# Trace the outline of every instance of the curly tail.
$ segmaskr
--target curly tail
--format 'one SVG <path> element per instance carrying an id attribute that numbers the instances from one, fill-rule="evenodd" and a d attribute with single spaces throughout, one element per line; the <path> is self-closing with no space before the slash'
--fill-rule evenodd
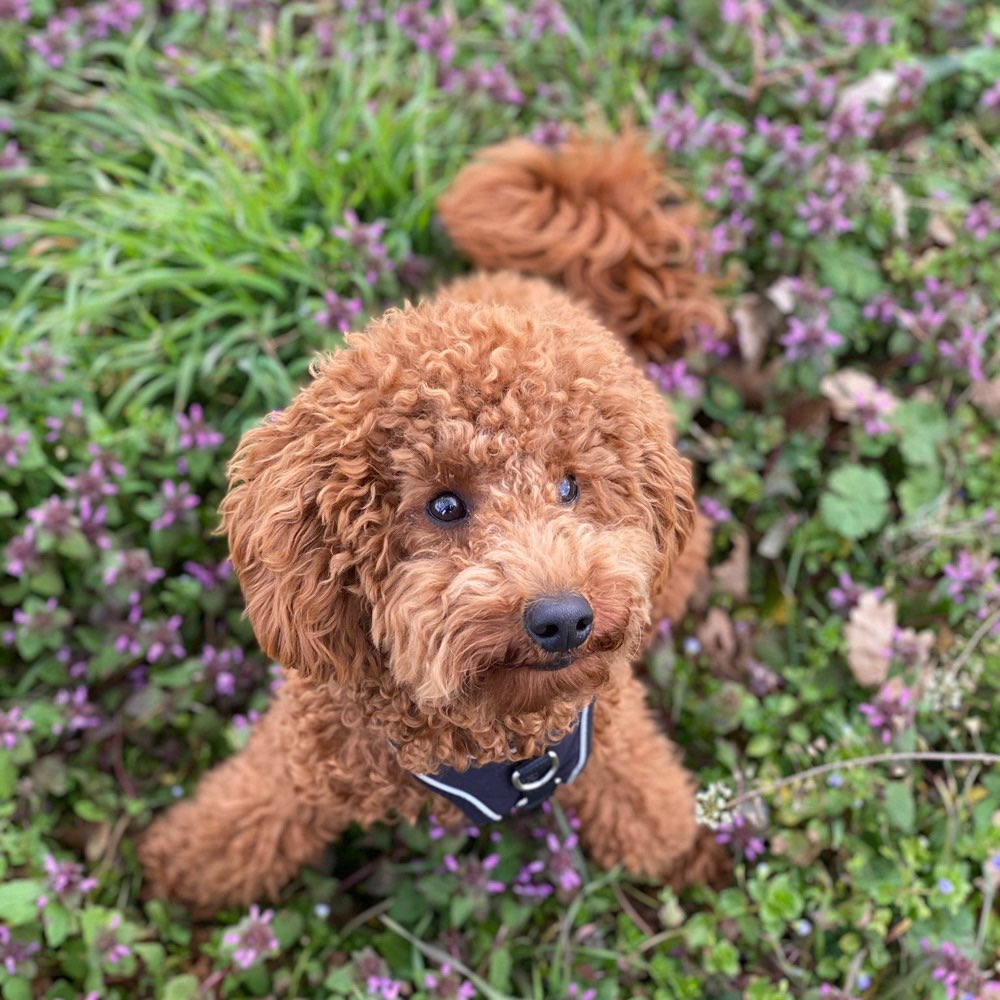
<path id="1" fill-rule="evenodd" d="M 694 266 L 701 212 L 665 174 L 656 158 L 646 151 L 641 135 L 629 133 L 614 139 L 576 136 L 554 150 L 519 138 L 486 149 L 460 172 L 438 204 L 440 216 L 456 247 L 476 265 L 488 269 L 512 269 L 562 283 L 573 296 L 586 303 L 616 332 L 630 339 L 640 354 L 659 362 L 693 339 L 698 324 L 706 324 L 721 334 L 728 326 L 725 310 L 714 294 L 715 281 Z"/>

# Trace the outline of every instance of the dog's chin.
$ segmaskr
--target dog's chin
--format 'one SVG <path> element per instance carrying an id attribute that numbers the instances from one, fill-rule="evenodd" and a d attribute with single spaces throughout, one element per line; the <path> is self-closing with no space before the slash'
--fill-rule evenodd
<path id="1" fill-rule="evenodd" d="M 474 685 L 478 695 L 495 707 L 498 717 L 542 712 L 558 703 L 568 701 L 585 701 L 597 695 L 610 682 L 613 653 L 597 652 L 591 654 L 492 666 L 478 674 Z"/>

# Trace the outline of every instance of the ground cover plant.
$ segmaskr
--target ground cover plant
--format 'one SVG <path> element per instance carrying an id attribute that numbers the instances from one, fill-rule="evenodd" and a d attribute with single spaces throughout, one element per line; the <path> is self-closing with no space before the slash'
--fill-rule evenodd
<path id="1" fill-rule="evenodd" d="M 0 991 L 3 997 L 330 997 L 966 998 L 1000 996 L 995 900 L 1000 880 L 1000 588 L 998 298 L 1000 283 L 1000 10 L 947 0 L 845 6 L 775 0 L 633 4 L 622 2 L 297 3 L 112 0 L 57 7 L 47 0 L 0 0 Z M 226 462 L 242 430 L 289 399 L 315 351 L 335 346 L 341 331 L 462 267 L 433 221 L 433 201 L 473 149 L 516 133 L 554 144 L 570 125 L 639 123 L 714 213 L 703 265 L 724 274 L 736 335 L 650 371 L 673 401 L 717 536 L 713 582 L 690 620 L 664 624 L 647 666 L 657 708 L 705 785 L 700 808 L 737 859 L 732 888 L 675 895 L 586 867 L 569 817 L 555 811 L 500 828 L 447 837 L 437 825 L 353 833 L 321 869 L 304 873 L 277 904 L 194 924 L 182 910 L 143 900 L 134 839 L 151 817 L 242 741 L 281 676 L 256 650 L 215 524 Z"/>

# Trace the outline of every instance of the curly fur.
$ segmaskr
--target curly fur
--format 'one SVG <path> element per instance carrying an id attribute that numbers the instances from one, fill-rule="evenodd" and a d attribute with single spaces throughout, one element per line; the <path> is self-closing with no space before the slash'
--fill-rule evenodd
<path id="1" fill-rule="evenodd" d="M 477 266 L 490 269 L 512 269 L 560 282 L 575 298 L 590 305 L 612 330 L 631 340 L 638 354 L 659 361 L 694 336 L 699 323 L 723 332 L 729 325 L 709 277 L 694 268 L 694 254 L 699 238 L 700 208 L 685 199 L 683 189 L 663 172 L 661 164 L 647 152 L 640 134 L 631 134 L 611 141 L 577 135 L 554 152 L 519 138 L 488 149 L 462 170 L 439 204 L 440 216 L 455 245 Z"/>
<path id="2" fill-rule="evenodd" d="M 142 839 L 141 854 L 151 893 L 179 898 L 199 912 L 271 895 L 352 821 L 365 826 L 388 817 L 412 821 L 433 801 L 438 814 L 456 815 L 406 773 L 534 756 L 569 730 L 581 708 L 597 695 L 594 758 L 575 783 L 559 792 L 584 818 L 583 835 L 597 861 L 680 883 L 724 871 L 717 847 L 697 835 L 690 779 L 648 713 L 630 663 L 642 646 L 653 606 L 680 611 L 705 560 L 704 526 L 693 556 L 684 549 L 696 526 L 690 464 L 675 451 L 670 412 L 619 341 L 598 318 L 545 281 L 502 272 L 455 281 L 430 301 L 391 310 L 312 368 L 313 379 L 288 406 L 245 435 L 233 459 L 221 519 L 261 648 L 286 668 L 287 680 L 244 751 L 205 776 L 192 801 L 176 804 Z M 523 625 L 524 608 L 542 594 L 582 592 L 594 606 L 594 631 L 569 667 L 538 670 L 554 657 L 531 645 Z M 459 491 L 469 503 L 470 517 L 456 525 L 435 524 L 425 511 L 428 501 L 443 490 Z M 567 472 L 576 476 L 581 494 L 572 508 L 558 502 L 557 484 Z M 593 158 L 578 169 L 597 170 Z"/>

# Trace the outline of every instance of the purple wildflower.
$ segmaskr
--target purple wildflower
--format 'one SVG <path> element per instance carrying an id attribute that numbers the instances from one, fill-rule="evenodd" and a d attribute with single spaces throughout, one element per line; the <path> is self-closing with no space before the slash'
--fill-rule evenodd
<path id="1" fill-rule="evenodd" d="M 998 81 L 980 94 L 979 107 L 985 112 L 996 113 L 1000 112 L 1000 81 Z"/>
<path id="2" fill-rule="evenodd" d="M 0 150 L 0 171 L 12 171 L 24 169 L 28 166 L 28 160 L 22 153 L 19 145 L 17 141 L 13 139 L 9 139 Z"/>
<path id="3" fill-rule="evenodd" d="M 138 599 L 138 592 L 161 580 L 165 575 L 165 571 L 161 568 L 154 566 L 151 555 L 146 549 L 139 548 L 120 551 L 113 555 L 103 575 L 103 581 L 106 587 L 113 587 L 122 584 L 136 596 L 129 599 L 134 604 Z"/>
<path id="4" fill-rule="evenodd" d="M 954 368 L 965 372 L 973 382 L 985 380 L 984 359 L 987 336 L 986 330 L 974 328 L 968 325 L 962 325 L 956 341 L 939 340 L 938 350 L 942 358 L 946 359 Z"/>
<path id="5" fill-rule="evenodd" d="M 799 105 L 816 104 L 821 111 L 825 111 L 832 107 L 836 98 L 838 87 L 838 82 L 835 76 L 820 77 L 816 74 L 813 68 L 807 66 L 802 72 L 802 84 L 800 88 L 795 94 L 795 100 Z"/>
<path id="6" fill-rule="evenodd" d="M 179 615 L 174 615 L 153 625 L 149 630 L 146 657 L 150 664 L 155 663 L 166 657 L 181 659 L 187 654 L 181 638 L 181 628 L 183 624 L 183 617 Z"/>
<path id="7" fill-rule="evenodd" d="M 49 598 L 44 603 L 35 597 L 28 597 L 22 607 L 14 610 L 12 617 L 15 624 L 33 635 L 49 636 L 71 624 L 72 616 L 68 610 L 59 607 L 56 598 Z"/>
<path id="8" fill-rule="evenodd" d="M 99 502 L 103 497 L 117 495 L 119 491 L 118 486 L 109 480 L 106 472 L 101 463 L 95 460 L 83 471 L 72 477 L 67 477 L 66 483 L 67 489 L 81 498 L 86 498 L 94 502 Z"/>
<path id="9" fill-rule="evenodd" d="M 17 467 L 21 458 L 26 451 L 30 443 L 31 437 L 29 431 L 14 431 L 8 425 L 9 412 L 7 406 L 0 406 L 0 458 L 8 467 L 13 468 Z"/>
<path id="10" fill-rule="evenodd" d="M 381 0 L 341 0 L 341 5 L 344 10 L 355 12 L 356 19 L 359 26 L 384 22 L 385 14 Z"/>
<path id="11" fill-rule="evenodd" d="M 358 298 L 346 298 L 341 296 L 333 290 L 327 290 L 324 294 L 324 306 L 314 314 L 314 319 L 319 325 L 346 333 L 351 329 L 354 320 L 361 313 L 363 306 L 362 301 Z"/>
<path id="12" fill-rule="evenodd" d="M 838 235 L 853 230 L 854 224 L 844 213 L 846 202 L 846 195 L 840 193 L 824 198 L 814 192 L 808 192 L 804 203 L 798 206 L 798 214 L 807 224 L 807 230 L 812 235 Z"/>
<path id="13" fill-rule="evenodd" d="M 804 144 L 801 140 L 801 126 L 794 124 L 785 124 L 772 122 L 762 115 L 758 115 L 754 122 L 755 132 L 762 137 L 770 149 L 776 149 L 781 160 L 792 170 L 801 171 L 807 168 L 818 155 L 820 148 L 818 144 Z"/>
<path id="14" fill-rule="evenodd" d="M 60 14 L 50 16 L 46 22 L 45 29 L 29 36 L 29 46 L 52 68 L 59 68 L 64 65 L 67 56 L 78 50 L 82 44 L 82 38 L 80 33 L 81 13 L 76 7 L 63 10 Z"/>
<path id="15" fill-rule="evenodd" d="M 736 158 L 729 158 L 723 164 L 715 168 L 710 176 L 708 185 L 702 193 L 703 200 L 711 204 L 718 204 L 727 200 L 734 204 L 744 204 L 753 200 L 749 179 L 744 171 L 742 162 Z"/>
<path id="16" fill-rule="evenodd" d="M 118 653 L 132 657 L 136 657 L 141 654 L 144 646 L 144 639 L 142 625 L 142 610 L 137 602 L 130 609 L 126 619 L 115 624 L 111 632 L 113 646 Z"/>
<path id="17" fill-rule="evenodd" d="M 697 139 L 700 146 L 733 156 L 738 156 L 743 152 L 746 129 L 741 123 L 723 120 L 715 120 L 704 122 L 699 131 Z"/>
<path id="18" fill-rule="evenodd" d="M 843 15 L 838 24 L 840 30 L 847 44 L 854 46 L 873 46 L 884 47 L 890 43 L 893 25 L 892 19 L 886 18 L 870 17 L 856 11 L 852 11 Z"/>
<path id="19" fill-rule="evenodd" d="M 23 22 L 28 22 L 31 18 L 30 0 L 0 0 L 0 21 L 7 20 L 15 20 Z"/>
<path id="20" fill-rule="evenodd" d="M 177 414 L 177 422 L 180 428 L 179 447 L 185 450 L 210 450 L 222 444 L 224 440 L 223 434 L 205 423 L 203 407 L 199 404 L 194 402 L 189 408 L 187 414 Z"/>
<path id="21" fill-rule="evenodd" d="M 716 524 L 720 524 L 728 522 L 732 517 L 732 512 L 717 500 L 709 496 L 702 496 L 699 501 L 699 506 L 702 513 Z"/>
<path id="22" fill-rule="evenodd" d="M 543 899 L 553 894 L 554 888 L 550 883 L 536 881 L 536 877 L 542 875 L 545 871 L 545 863 L 537 859 L 523 866 L 512 883 L 512 889 L 514 893 L 528 898 Z"/>
<path id="23" fill-rule="evenodd" d="M 102 551 L 110 549 L 112 542 L 111 536 L 105 529 L 108 512 L 107 506 L 93 502 L 87 497 L 81 497 L 78 504 L 79 524 L 80 529 L 86 540 Z"/>
<path id="24" fill-rule="evenodd" d="M 476 995 L 476 989 L 472 983 L 461 978 L 448 963 L 442 963 L 439 973 L 429 972 L 424 975 L 424 988 L 430 996 L 442 1000 L 472 1000 Z"/>
<path id="25" fill-rule="evenodd" d="M 720 15 L 724 23 L 738 25 L 744 28 L 748 28 L 754 24 L 759 24 L 769 8 L 768 0 L 720 0 Z"/>
<path id="26" fill-rule="evenodd" d="M 700 128 L 701 121 L 694 109 L 688 104 L 680 104 L 674 94 L 666 92 L 657 101 L 656 112 L 650 124 L 650 130 L 654 136 L 661 140 L 668 149 L 675 150 L 692 144 L 692 140 Z"/>
<path id="27" fill-rule="evenodd" d="M 827 598 L 831 608 L 840 613 L 845 614 L 852 610 L 866 591 L 862 585 L 856 583 L 848 572 L 841 572 L 838 577 L 838 585 L 828 591 Z"/>
<path id="28" fill-rule="evenodd" d="M 432 841 L 438 840 L 444 837 L 447 832 L 446 828 L 442 825 L 435 814 L 430 814 L 428 818 L 429 836 Z"/>
<path id="29" fill-rule="evenodd" d="M 659 60 L 669 56 L 677 56 L 679 49 L 675 35 L 675 22 L 670 17 L 663 17 L 650 27 L 641 41 L 640 46 L 651 59 Z"/>
<path id="30" fill-rule="evenodd" d="M 834 112 L 827 124 L 827 138 L 831 145 L 856 139 L 866 141 L 870 140 L 881 123 L 883 116 L 879 110 L 866 108 L 860 102 L 854 102 Z"/>
<path id="31" fill-rule="evenodd" d="M 214 566 L 193 561 L 186 561 L 183 565 L 184 571 L 196 580 L 206 590 L 212 590 L 229 580 L 232 575 L 232 562 L 226 559 Z"/>
<path id="32" fill-rule="evenodd" d="M 429 54 L 443 65 L 449 65 L 455 56 L 456 48 L 453 36 L 454 25 L 447 13 L 437 17 L 430 15 L 430 0 L 415 0 L 401 6 L 395 16 L 395 22 L 407 38 L 414 42 L 418 49 Z"/>
<path id="33" fill-rule="evenodd" d="M 924 90 L 926 79 L 926 75 L 922 67 L 918 64 L 897 64 L 894 68 L 894 73 L 896 80 L 896 90 L 895 95 L 900 104 L 905 107 L 913 107 Z"/>
<path id="34" fill-rule="evenodd" d="M 899 306 L 889 293 L 881 292 L 868 302 L 862 310 L 863 318 L 883 324 L 890 324 L 897 319 L 899 312 Z"/>
<path id="35" fill-rule="evenodd" d="M 14 748 L 19 742 L 21 735 L 33 729 L 33 724 L 30 719 L 22 718 L 20 706 L 14 706 L 6 711 L 0 709 L 0 747 L 10 750 Z"/>
<path id="36" fill-rule="evenodd" d="M 863 160 L 848 161 L 833 155 L 824 160 L 824 172 L 823 189 L 826 194 L 830 196 L 842 195 L 846 197 L 852 197 L 869 178 L 869 168 Z"/>
<path id="37" fill-rule="evenodd" d="M 0 924 L 0 964 L 9 976 L 16 976 L 22 971 L 21 966 L 28 962 L 31 956 L 38 951 L 39 946 L 35 943 L 28 943 L 15 940 L 7 926 Z"/>
<path id="38" fill-rule="evenodd" d="M 549 853 L 545 863 L 546 873 L 556 887 L 566 893 L 575 892 L 582 884 L 582 879 L 578 870 L 576 858 L 573 853 L 578 845 L 578 837 L 574 832 L 562 839 L 551 831 L 545 834 L 545 843 Z"/>
<path id="39" fill-rule="evenodd" d="M 212 683 L 217 693 L 223 696 L 231 696 L 235 693 L 245 652 L 239 647 L 229 647 L 221 648 L 206 644 L 202 649 L 201 659 L 204 669 L 204 678 Z"/>
<path id="40" fill-rule="evenodd" d="M 864 716 L 883 744 L 888 745 L 895 736 L 905 731 L 912 723 L 915 708 L 912 690 L 905 686 L 897 679 L 891 679 L 882 686 L 873 702 L 859 704 L 859 710 Z"/>
<path id="41" fill-rule="evenodd" d="M 891 428 L 885 417 L 894 411 L 896 404 L 895 399 L 889 391 L 881 387 L 877 387 L 869 392 L 863 393 L 856 393 L 854 397 L 854 418 L 860 421 L 866 434 L 875 435 L 888 433 Z"/>
<path id="42" fill-rule="evenodd" d="M 481 860 L 470 856 L 460 861 L 451 854 L 444 856 L 444 866 L 447 871 L 460 876 L 463 887 L 470 892 L 484 894 L 496 894 L 505 891 L 506 887 L 504 883 L 492 877 L 491 873 L 500 862 L 500 856 L 494 852 Z"/>
<path id="43" fill-rule="evenodd" d="M 47 880 L 48 890 L 61 901 L 75 905 L 83 897 L 97 887 L 97 879 L 85 876 L 83 866 L 73 861 L 60 861 L 50 854 L 46 854 L 43 863 Z"/>
<path id="44" fill-rule="evenodd" d="M 14 536 L 4 549 L 6 572 L 15 577 L 20 578 L 37 570 L 41 565 L 40 553 L 36 545 L 34 525 L 27 525 L 22 535 Z"/>
<path id="45" fill-rule="evenodd" d="M 29 520 L 36 526 L 39 531 L 55 538 L 66 538 L 79 526 L 71 501 L 55 497 L 50 497 L 37 507 L 30 509 L 27 513 Z"/>
<path id="46" fill-rule="evenodd" d="M 764 854 L 766 849 L 766 842 L 754 828 L 743 814 L 738 813 L 729 818 L 728 822 L 719 828 L 715 835 L 718 843 L 725 845 L 730 845 L 734 853 L 742 857 L 749 862 L 754 862 Z"/>
<path id="47" fill-rule="evenodd" d="M 535 126 L 530 134 L 530 140 L 542 146 L 557 147 L 564 143 L 569 135 L 569 128 L 564 122 L 549 120 Z"/>
<path id="48" fill-rule="evenodd" d="M 967 303 L 967 294 L 950 283 L 931 276 L 925 279 L 923 288 L 914 291 L 914 301 L 921 307 L 915 318 L 918 322 L 932 332 L 937 330 L 954 317 Z"/>
<path id="49" fill-rule="evenodd" d="M 593 987 L 582 989 L 577 983 L 570 983 L 567 987 L 567 991 L 566 995 L 569 1000 L 596 1000 L 597 994 L 597 989 Z"/>
<path id="50" fill-rule="evenodd" d="M 381 276 L 391 273 L 396 268 L 382 240 L 387 225 L 383 219 L 370 223 L 363 223 L 353 209 L 346 209 L 342 224 L 331 227 L 330 232 L 334 237 L 355 250 L 360 257 L 362 266 L 365 270 L 366 281 L 373 286 Z"/>
<path id="51" fill-rule="evenodd" d="M 505 9 L 506 32 L 512 37 L 523 37 L 537 42 L 547 35 L 566 36 L 569 32 L 570 22 L 563 6 L 556 0 L 537 0 L 523 13 L 510 4 Z"/>
<path id="52" fill-rule="evenodd" d="M 648 364 L 646 370 L 649 377 L 665 394 L 679 394 L 690 399 L 696 399 L 701 395 L 702 389 L 701 380 L 689 373 L 685 359 L 680 359 L 673 361 L 667 361 L 662 364 Z"/>
<path id="53" fill-rule="evenodd" d="M 200 498 L 192 493 L 190 484 L 182 481 L 179 485 L 170 480 L 162 482 L 160 498 L 161 514 L 150 523 L 152 530 L 157 531 L 173 525 L 189 511 L 197 507 L 200 503 Z"/>
<path id="54" fill-rule="evenodd" d="M 256 904 L 251 906 L 247 916 L 223 936 L 223 945 L 231 951 L 233 961 L 240 969 L 248 969 L 265 958 L 277 953 L 279 946 L 271 925 L 273 914 L 272 910 L 261 911 Z"/>
<path id="55" fill-rule="evenodd" d="M 113 966 L 118 964 L 131 955 L 131 948 L 118 940 L 118 933 L 121 927 L 121 914 L 114 913 L 99 934 L 95 943 L 95 948 L 107 964 Z"/>
<path id="56" fill-rule="evenodd" d="M 961 550 L 955 562 L 945 565 L 943 571 L 948 581 L 947 590 L 950 597 L 958 604 L 962 604 L 970 597 L 984 595 L 991 596 L 997 593 L 998 585 L 996 574 L 1000 562 L 995 558 L 988 559 L 976 556 L 966 550 Z"/>
<path id="57" fill-rule="evenodd" d="M 30 376 L 35 387 L 45 387 L 52 383 L 62 382 L 65 378 L 65 367 L 67 360 L 64 356 L 58 355 L 51 351 L 47 339 L 40 339 L 36 343 L 25 348 L 22 354 L 23 360 L 13 366 L 17 371 Z"/>
<path id="58" fill-rule="evenodd" d="M 97 727 L 101 721 L 98 707 L 89 701 L 89 693 L 86 686 L 81 685 L 72 691 L 65 689 L 58 691 L 53 703 L 66 711 L 64 720 L 53 725 L 53 732 L 57 734 L 64 732 L 76 732 Z"/>
<path id="59" fill-rule="evenodd" d="M 495 102 L 519 105 L 524 103 L 525 97 L 506 67 L 500 62 L 487 66 L 477 61 L 464 71 L 454 71 L 443 85 L 443 89 L 450 90 L 461 88 L 470 93 L 483 93 Z"/>
<path id="60" fill-rule="evenodd" d="M 104 449 L 99 445 L 93 442 L 88 445 L 88 451 L 95 460 L 99 462 L 106 473 L 120 479 L 125 478 L 127 470 L 124 465 L 110 452 Z"/>
<path id="61" fill-rule="evenodd" d="M 963 1000 L 967 997 L 976 997 L 985 985 L 984 976 L 973 959 L 964 954 L 951 942 L 944 942 L 934 949 L 925 938 L 921 942 L 921 949 L 932 958 L 933 965 L 932 978 L 943 986 L 948 1000 Z"/>
<path id="62" fill-rule="evenodd" d="M 789 319 L 788 329 L 779 340 L 785 351 L 785 358 L 790 361 L 822 357 L 829 351 L 842 345 L 843 337 L 829 327 L 829 317 L 826 310 L 822 310 L 806 321 L 795 317 Z"/>
<path id="63" fill-rule="evenodd" d="M 125 34 L 131 32 L 144 13 L 144 8 L 141 0 L 106 0 L 102 2 L 90 4 L 85 10 L 86 34 L 89 39 L 104 39 L 114 33 Z"/>
<path id="64" fill-rule="evenodd" d="M 965 229 L 977 240 L 986 240 L 991 233 L 1000 232 L 1000 212 L 989 200 L 981 200 L 972 205 L 965 219 L 964 224 Z"/>
<path id="65" fill-rule="evenodd" d="M 70 407 L 69 415 L 65 417 L 53 416 L 46 417 L 45 423 L 49 430 L 44 439 L 50 443 L 57 443 L 64 435 L 70 439 L 78 439 L 86 434 L 86 424 L 84 418 L 83 400 L 74 399 Z"/>

